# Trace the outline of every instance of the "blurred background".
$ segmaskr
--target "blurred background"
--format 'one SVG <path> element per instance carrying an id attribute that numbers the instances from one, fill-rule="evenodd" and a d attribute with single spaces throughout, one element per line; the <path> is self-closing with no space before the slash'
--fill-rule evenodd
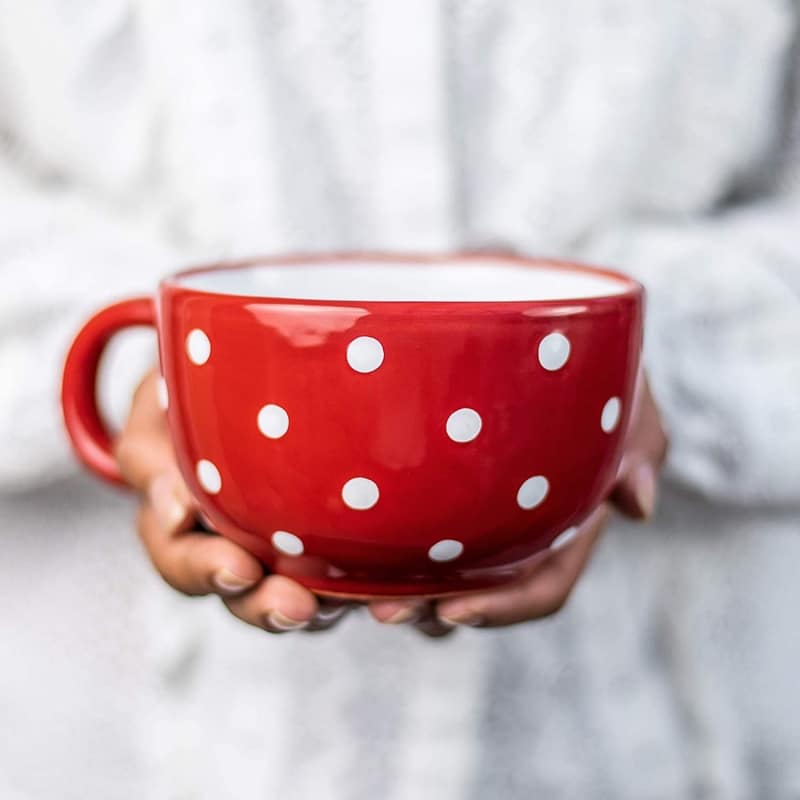
<path id="1" fill-rule="evenodd" d="M 82 0 L 0 0 L 0 793 L 3 800 L 198 798 L 611 798 L 800 798 L 800 634 L 796 566 L 800 561 L 800 290 L 797 86 L 799 5 L 791 0 L 540 0 L 231 0 Z M 69 453 L 57 403 L 60 369 L 71 338 L 90 312 L 113 299 L 152 291 L 161 275 L 190 264 L 262 253 L 355 249 L 446 251 L 495 248 L 610 264 L 641 279 L 649 291 L 645 363 L 672 443 L 655 520 L 646 526 L 613 521 L 563 611 L 548 619 L 495 630 L 459 629 L 437 642 L 406 626 L 380 626 L 360 610 L 326 633 L 273 636 L 231 618 L 217 598 L 184 598 L 162 584 L 135 535 L 135 499 L 83 475 Z M 156 358 L 152 335 L 121 337 L 106 360 L 101 387 L 109 419 L 122 425 L 136 384 Z"/>

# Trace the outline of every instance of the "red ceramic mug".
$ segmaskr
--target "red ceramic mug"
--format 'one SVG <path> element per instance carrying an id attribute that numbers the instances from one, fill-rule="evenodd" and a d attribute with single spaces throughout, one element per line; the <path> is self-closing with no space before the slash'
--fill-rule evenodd
<path id="1" fill-rule="evenodd" d="M 112 436 L 99 414 L 95 390 L 99 358 L 113 333 L 133 325 L 152 325 L 158 330 L 163 402 L 181 470 L 206 524 L 257 555 L 266 565 L 322 594 L 350 597 L 436 595 L 485 588 L 517 577 L 523 565 L 580 523 L 611 491 L 619 463 L 639 366 L 642 336 L 643 288 L 625 275 L 568 263 L 490 255 L 416 256 L 359 254 L 266 259 L 187 270 L 162 281 L 156 296 L 123 301 L 100 312 L 79 332 L 65 364 L 62 398 L 66 426 L 78 456 L 102 478 L 122 482 L 112 454 Z"/>

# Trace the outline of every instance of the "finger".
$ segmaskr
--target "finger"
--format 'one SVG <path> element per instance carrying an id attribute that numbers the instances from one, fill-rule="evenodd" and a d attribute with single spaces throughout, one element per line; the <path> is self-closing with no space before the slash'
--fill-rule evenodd
<path id="1" fill-rule="evenodd" d="M 574 539 L 562 549 L 552 552 L 526 577 L 510 585 L 488 591 L 441 600 L 438 604 L 437 615 L 444 624 L 480 627 L 504 626 L 552 615 L 562 608 L 585 566 L 610 514 L 608 506 L 603 503 L 580 528 Z"/>
<path id="2" fill-rule="evenodd" d="M 375 620 L 383 624 L 392 624 L 392 625 L 413 623 L 421 619 L 425 611 L 426 603 L 418 599 L 412 598 L 408 599 L 376 600 L 368 604 L 369 612 Z"/>
<path id="3" fill-rule="evenodd" d="M 658 498 L 658 482 L 656 469 L 651 462 L 645 459 L 638 459 L 630 458 L 613 491 L 611 499 L 621 512 L 630 518 L 640 520 L 649 519 L 655 511 Z"/>
<path id="4" fill-rule="evenodd" d="M 618 481 L 612 494 L 612 501 L 627 516 L 637 519 L 648 519 L 654 512 L 657 500 L 658 473 L 666 457 L 668 442 L 664 428 L 646 378 L 643 378 L 637 392 L 636 414 L 626 441 L 625 452 L 618 474 Z"/>
<path id="5" fill-rule="evenodd" d="M 135 392 L 130 414 L 123 431 L 115 445 L 115 452 L 120 469 L 128 482 L 136 488 L 147 493 L 148 500 L 166 532 L 190 529 L 194 522 L 192 498 L 179 472 L 172 447 L 164 421 L 164 415 L 157 401 L 156 374 L 153 372 L 147 375 Z"/>
<path id="6" fill-rule="evenodd" d="M 175 455 L 166 426 L 165 416 L 157 400 L 157 377 L 155 372 L 150 372 L 135 391 L 130 413 L 123 430 L 115 442 L 114 449 L 117 462 L 126 481 L 137 490 L 144 491 L 156 476 L 175 467 Z"/>
<path id="7" fill-rule="evenodd" d="M 433 638 L 439 638 L 453 631 L 453 625 L 444 623 L 436 616 L 435 604 L 415 599 L 407 600 L 385 600 L 375 601 L 369 604 L 369 611 L 375 620 L 383 624 L 397 625 L 404 624 L 411 624 L 422 633 Z"/>
<path id="8" fill-rule="evenodd" d="M 451 623 L 442 621 L 438 616 L 435 603 L 430 603 L 426 607 L 421 616 L 414 624 L 416 630 L 428 637 L 436 639 L 445 637 L 452 634 L 456 627 Z"/>
<path id="9" fill-rule="evenodd" d="M 329 630 L 337 625 L 343 620 L 345 616 L 358 607 L 358 604 L 345 601 L 339 601 L 323 599 L 318 599 L 318 611 L 309 623 L 303 630 L 306 632 L 317 632 Z"/>
<path id="10" fill-rule="evenodd" d="M 143 503 L 140 509 L 138 528 L 141 539 L 154 566 L 168 584 L 181 592 L 191 595 L 203 595 L 213 593 L 228 596 L 239 594 L 253 587 L 262 578 L 263 570 L 258 560 L 234 543 L 220 536 L 194 531 L 176 531 L 165 528 L 150 503 Z"/>
<path id="11" fill-rule="evenodd" d="M 225 604 L 234 615 L 245 622 L 272 632 L 281 633 L 308 627 L 319 611 L 318 601 L 311 592 L 289 578 L 279 575 L 271 575 L 266 578 L 253 590 L 243 595 L 224 598 Z"/>
<path id="12" fill-rule="evenodd" d="M 145 500 L 149 505 L 156 516 L 164 534 L 174 534 L 178 532 L 190 530 L 196 523 L 191 496 L 176 465 L 171 465 L 152 479 L 147 488 Z"/>

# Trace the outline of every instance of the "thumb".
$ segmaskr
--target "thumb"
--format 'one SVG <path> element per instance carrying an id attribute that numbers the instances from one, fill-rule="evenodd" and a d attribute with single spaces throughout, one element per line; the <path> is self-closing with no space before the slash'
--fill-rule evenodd
<path id="1" fill-rule="evenodd" d="M 623 513 L 635 519 L 646 519 L 652 516 L 656 506 L 659 473 L 666 456 L 668 445 L 667 437 L 654 399 L 646 379 L 643 377 L 639 385 L 635 410 L 616 484 L 611 499 Z"/>
<path id="2" fill-rule="evenodd" d="M 657 473 L 653 464 L 645 458 L 630 464 L 627 469 L 621 476 L 611 496 L 611 500 L 625 515 L 635 519 L 648 519 L 653 515 L 657 501 Z"/>

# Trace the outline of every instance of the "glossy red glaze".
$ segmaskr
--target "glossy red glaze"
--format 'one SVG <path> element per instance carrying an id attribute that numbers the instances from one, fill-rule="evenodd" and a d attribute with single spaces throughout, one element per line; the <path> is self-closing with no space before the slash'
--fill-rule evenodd
<path id="1" fill-rule="evenodd" d="M 516 577 L 521 567 L 569 527 L 580 522 L 611 490 L 621 454 L 640 359 L 643 291 L 634 281 L 606 272 L 627 284 L 622 294 L 580 300 L 474 302 L 320 301 L 274 299 L 196 291 L 168 278 L 158 292 L 160 355 L 169 395 L 169 422 L 182 472 L 208 525 L 250 550 L 272 568 L 322 593 L 353 596 L 442 594 L 489 587 Z M 97 355 L 113 329 L 120 327 L 124 304 L 93 318 L 74 346 L 91 356 L 69 357 L 63 400 L 68 429 L 83 460 L 106 477 L 119 478 L 108 462 L 108 436 L 97 420 L 92 392 Z M 359 336 L 379 340 L 385 354 L 379 369 L 357 373 L 347 362 L 348 345 Z M 481 417 L 480 433 L 472 441 L 456 442 L 447 435 L 448 416 L 462 408 L 474 409 Z M 553 372 L 542 367 L 538 354 L 541 341 L 553 332 L 567 337 L 571 346 L 568 362 Z M 343 500 L 343 485 L 359 476 L 375 483 L 380 494 L 374 506 L 358 511 Z M 259 413 L 265 405 L 278 406 L 288 414 L 288 429 L 275 439 L 259 430 Z M 523 508 L 517 500 L 521 485 L 534 476 L 544 476 L 550 490 L 535 508 Z M 195 329 L 204 333 L 211 351 L 201 364 L 188 357 L 187 339 Z M 600 425 L 604 409 L 611 398 L 619 398 L 622 413 L 610 433 Z M 145 319 L 143 301 L 134 301 L 128 322 Z M 436 553 L 455 557 L 443 563 L 430 558 L 431 547 L 445 540 Z M 294 259 L 297 270 L 310 261 L 334 261 L 327 257 Z M 283 554 L 273 542 L 295 551 L 302 545 L 302 555 Z M 206 464 L 206 486 L 200 483 L 198 463 Z M 339 258 L 379 260 L 392 256 L 347 256 Z M 402 261 L 436 261 L 441 259 L 403 256 Z M 535 480 L 527 505 L 544 484 Z M 512 259 L 536 269 L 543 262 Z M 279 413 L 273 433 L 283 430 Z"/>
<path id="2" fill-rule="evenodd" d="M 114 334 L 127 327 L 155 325 L 155 312 L 153 299 L 148 297 L 123 301 L 108 307 L 94 315 L 84 326 L 74 341 L 67 356 L 62 381 L 62 409 L 66 426 L 75 452 L 81 461 L 101 477 L 113 483 L 125 484 L 112 452 L 112 438 L 101 416 L 96 399 L 96 390 L 99 364 L 104 351 Z"/>

